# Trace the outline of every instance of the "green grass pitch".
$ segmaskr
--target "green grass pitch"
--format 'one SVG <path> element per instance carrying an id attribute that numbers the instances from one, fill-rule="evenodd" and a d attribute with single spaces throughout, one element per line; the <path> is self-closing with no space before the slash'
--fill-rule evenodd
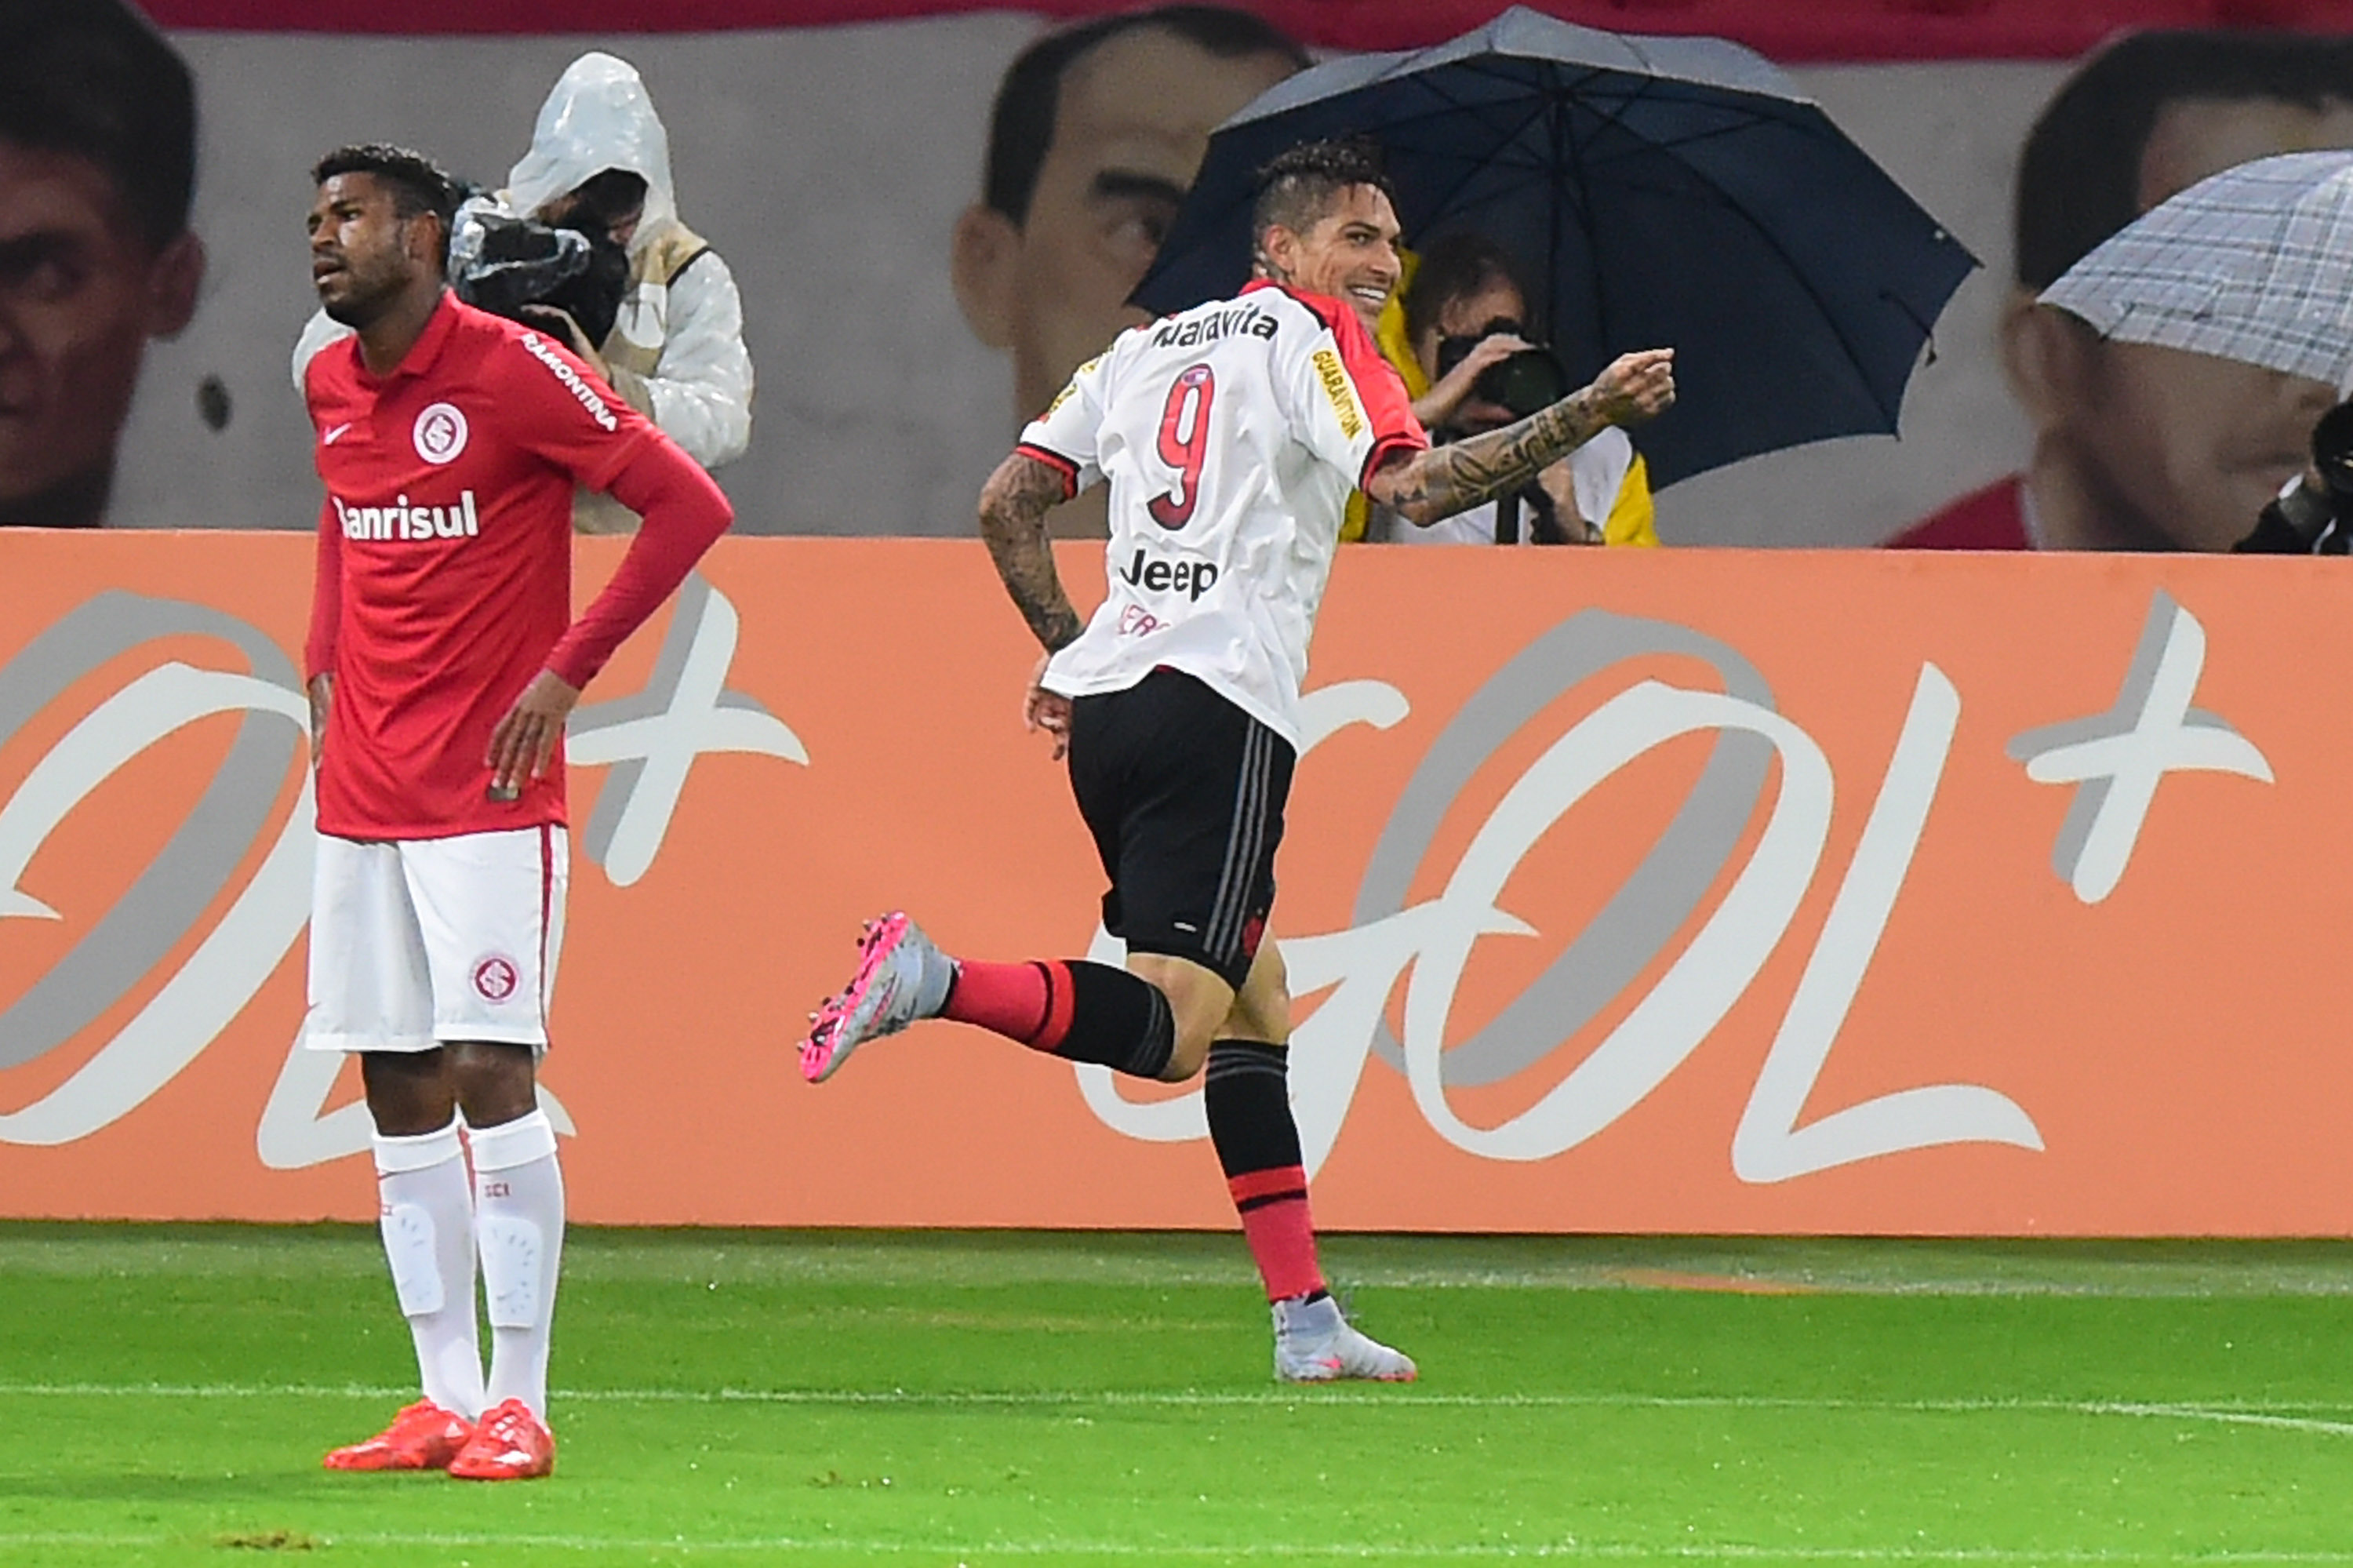
<path id="1" fill-rule="evenodd" d="M 2353 1563 L 2353 1244 L 2010 1244 L 1334 1237 L 1325 1262 L 1363 1324 L 1420 1359 L 1417 1385 L 1292 1390 L 1271 1383 L 1267 1323 L 1238 1236 L 574 1232 L 556 1331 L 558 1474 L 542 1483 L 472 1486 L 435 1476 L 336 1476 L 318 1468 L 323 1448 L 366 1434 L 410 1396 L 413 1364 L 372 1232 L 364 1229 L 0 1225 L 0 1564 L 551 1564 L 690 1562 L 922 1564 L 1478 1563 L 1538 1555 L 1614 1563 Z"/>

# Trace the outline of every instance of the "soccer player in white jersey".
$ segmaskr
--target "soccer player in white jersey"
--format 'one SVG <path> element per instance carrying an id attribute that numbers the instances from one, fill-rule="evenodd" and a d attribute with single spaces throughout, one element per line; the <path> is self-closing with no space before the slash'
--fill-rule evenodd
<path id="1" fill-rule="evenodd" d="M 1651 417 L 1672 402 L 1672 350 L 1622 356 L 1590 386 L 1516 424 L 1433 450 L 1369 332 L 1398 279 L 1398 226 L 1374 148 L 1354 142 L 1302 143 L 1266 167 L 1253 215 L 1257 280 L 1240 293 L 1129 331 L 1075 376 L 990 479 L 980 499 L 980 526 L 1007 588 L 1046 650 L 1026 697 L 1025 719 L 1052 735 L 1112 885 L 1103 902 L 1105 927 L 1127 943 L 1125 969 L 1081 960 L 989 963 L 949 959 L 899 912 L 869 924 L 850 984 L 819 1008 L 801 1053 L 805 1075 L 822 1082 L 862 1043 L 929 1017 L 971 1022 L 1043 1052 L 1169 1083 L 1206 1071 L 1205 1108 L 1213 1141 L 1273 1309 L 1276 1375 L 1288 1381 L 1413 1378 L 1414 1362 L 1346 1324 L 1320 1275 L 1286 1078 L 1289 1001 L 1277 945 L 1263 940 L 1299 729 L 1298 705 L 1312 627 L 1353 488 L 1424 525 L 1519 487 L 1605 427 Z M 1109 597 L 1083 628 L 1059 582 L 1048 543 L 1047 510 L 1100 478 L 1110 482 Z"/>

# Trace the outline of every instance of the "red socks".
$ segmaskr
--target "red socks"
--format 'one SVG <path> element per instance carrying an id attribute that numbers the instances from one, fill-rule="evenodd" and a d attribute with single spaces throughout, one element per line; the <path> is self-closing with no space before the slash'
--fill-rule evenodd
<path id="1" fill-rule="evenodd" d="M 943 1012 L 947 1019 L 976 1024 L 1042 1052 L 1054 1053 L 1070 1028 L 1076 994 L 1067 965 L 1055 960 L 997 964 L 961 959 Z"/>
<path id="2" fill-rule="evenodd" d="M 961 961 L 942 1015 L 977 1025 L 1039 1051 L 1071 1060 L 1103 1065 L 1140 1078 L 1157 1079 L 1174 1053 L 1174 1020 L 1166 998 L 1156 987 L 1122 969 L 1085 960 L 1047 960 L 1014 964 Z"/>
<path id="3" fill-rule="evenodd" d="M 1240 1217 L 1246 1241 L 1263 1280 L 1269 1300 L 1279 1300 L 1324 1290 L 1325 1284 L 1318 1264 L 1303 1168 L 1294 1165 L 1229 1177 L 1228 1186 Z"/>
<path id="4" fill-rule="evenodd" d="M 1205 1107 L 1209 1129 L 1250 1250 L 1271 1301 L 1323 1291 L 1324 1283 L 1318 1265 L 1301 1147 L 1287 1093 L 1287 1050 L 1263 1042 L 1227 1040 L 1211 1044 L 1205 1080 Z"/>

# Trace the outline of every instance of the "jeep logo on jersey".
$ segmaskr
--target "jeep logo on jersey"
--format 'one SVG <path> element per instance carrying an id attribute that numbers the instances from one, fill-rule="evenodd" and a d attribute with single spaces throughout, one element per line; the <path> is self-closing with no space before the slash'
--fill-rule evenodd
<path id="1" fill-rule="evenodd" d="M 469 424 L 463 413 L 449 402 L 437 402 L 421 410 L 413 427 L 413 441 L 417 454 L 427 461 L 438 465 L 450 462 L 464 450 L 469 436 Z"/>
<path id="2" fill-rule="evenodd" d="M 1219 569 L 1214 563 L 1159 558 L 1147 559 L 1145 550 L 1138 549 L 1126 568 L 1118 575 L 1132 586 L 1149 592 L 1168 592 L 1183 594 L 1194 602 L 1206 594 L 1219 577 Z"/>
<path id="3" fill-rule="evenodd" d="M 355 540 L 421 540 L 473 537 L 480 532 L 475 493 L 470 489 L 462 491 L 457 505 L 414 506 L 406 493 L 398 494 L 390 505 L 352 505 L 331 494 L 330 498 L 345 538 Z"/>

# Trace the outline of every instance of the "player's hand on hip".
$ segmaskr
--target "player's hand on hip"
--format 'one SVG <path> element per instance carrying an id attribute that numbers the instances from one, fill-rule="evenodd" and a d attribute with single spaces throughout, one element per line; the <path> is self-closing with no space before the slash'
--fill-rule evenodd
<path id="1" fill-rule="evenodd" d="M 1060 760 L 1067 754 L 1072 705 L 1070 698 L 1044 688 L 1041 683 L 1051 656 L 1048 655 L 1040 660 L 1033 672 L 1025 697 L 1022 714 L 1025 728 L 1033 732 L 1043 730 L 1054 738 L 1053 760 Z"/>
<path id="2" fill-rule="evenodd" d="M 581 693 L 549 671 L 538 673 L 494 728 L 485 762 L 492 772 L 491 791 L 493 799 L 511 800 L 517 798 L 526 779 L 542 779 L 561 744 L 566 721 Z"/>
<path id="3" fill-rule="evenodd" d="M 1672 367 L 1673 349 L 1664 348 L 1641 351 L 1620 356 L 1605 368 L 1592 385 L 1600 400 L 1600 413 L 1612 423 L 1623 426 L 1650 419 L 1672 406 L 1675 398 Z"/>
<path id="4" fill-rule="evenodd" d="M 311 762 L 314 772 L 318 767 L 323 751 L 323 742 L 332 705 L 333 678 L 331 673 L 322 672 L 311 678 L 307 687 L 310 713 Z"/>

